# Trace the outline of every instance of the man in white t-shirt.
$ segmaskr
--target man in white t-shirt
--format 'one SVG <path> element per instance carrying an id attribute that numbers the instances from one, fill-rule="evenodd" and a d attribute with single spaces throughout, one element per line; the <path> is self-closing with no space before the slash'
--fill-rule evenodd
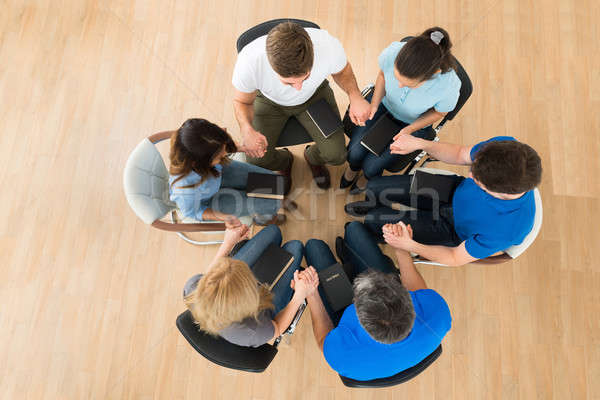
<path id="1" fill-rule="evenodd" d="M 310 28 L 305 29 L 296 23 L 284 22 L 273 28 L 268 35 L 257 38 L 240 51 L 234 70 L 232 81 L 235 88 L 234 107 L 250 163 L 280 172 L 288 177 L 288 182 L 291 186 L 292 155 L 287 149 L 277 150 L 275 146 L 289 117 L 296 117 L 316 143 L 305 148 L 304 156 L 319 187 L 325 189 L 330 187 L 330 176 L 325 164 L 340 165 L 346 161 L 346 152 L 344 135 L 342 127 L 326 139 L 305 111 L 311 104 L 323 98 L 327 101 L 335 112 L 339 113 L 333 92 L 326 79 L 330 74 L 338 85 L 348 94 L 350 102 L 350 117 L 355 124 L 362 125 L 369 118 L 370 104 L 362 97 L 351 67 L 340 42 L 325 30 Z"/>

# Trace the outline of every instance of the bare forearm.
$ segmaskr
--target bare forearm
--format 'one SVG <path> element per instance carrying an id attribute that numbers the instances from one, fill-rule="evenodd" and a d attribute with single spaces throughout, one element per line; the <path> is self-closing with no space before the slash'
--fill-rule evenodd
<path id="1" fill-rule="evenodd" d="M 405 251 L 397 249 L 395 252 L 400 273 L 401 280 L 403 284 L 409 291 L 413 291 L 427 288 L 426 283 L 422 276 L 416 268 L 412 259 L 409 253 Z"/>
<path id="2" fill-rule="evenodd" d="M 325 308 L 320 295 L 317 293 L 307 298 L 308 304 L 310 310 L 313 329 L 314 336 L 318 346 L 323 351 L 323 345 L 326 335 L 334 328 L 332 322 Z"/>
<path id="3" fill-rule="evenodd" d="M 333 74 L 332 76 L 334 80 L 339 87 L 346 92 L 349 98 L 351 99 L 355 96 L 361 96 L 360 91 L 358 88 L 357 82 L 350 63 L 347 63 L 346 67 L 343 70 L 336 74 Z"/>
<path id="4" fill-rule="evenodd" d="M 248 128 L 252 128 L 253 114 L 253 104 L 245 103 L 234 99 L 234 111 L 236 119 L 238 122 L 241 131 L 244 132 Z"/>
<path id="5" fill-rule="evenodd" d="M 301 298 L 295 294 L 294 295 L 288 305 L 277 314 L 274 319 L 275 324 L 277 328 L 275 333 L 275 337 L 280 336 L 288 328 L 292 321 L 298 309 L 303 302 L 304 299 Z"/>
<path id="6" fill-rule="evenodd" d="M 434 110 L 429 110 L 404 129 L 409 129 L 411 133 L 423 128 L 431 125 L 437 121 L 442 119 L 447 113 L 441 113 Z"/>
<path id="7" fill-rule="evenodd" d="M 449 164 L 462 165 L 470 165 L 463 157 L 462 153 L 463 151 L 463 146 L 455 144 L 438 142 L 432 141 L 422 140 L 423 149 L 432 157 L 438 160 Z"/>
<path id="8" fill-rule="evenodd" d="M 378 106 L 381 102 L 386 93 L 385 90 L 385 79 L 382 71 L 380 69 L 380 71 L 376 79 L 375 85 L 372 98 L 371 99 L 371 104 L 375 106 L 375 105 Z"/>
<path id="9" fill-rule="evenodd" d="M 456 257 L 455 253 L 455 248 L 446 246 L 436 245 L 426 245 L 415 242 L 413 242 L 410 251 L 416 253 L 425 258 L 431 261 L 443 264 L 450 266 L 454 266 L 463 265 L 464 263 Z"/>
<path id="10" fill-rule="evenodd" d="M 204 212 L 202 216 L 203 220 L 211 220 L 226 221 L 229 217 L 230 219 L 231 215 L 222 213 L 218 211 L 214 210 L 210 208 L 207 208 Z"/>

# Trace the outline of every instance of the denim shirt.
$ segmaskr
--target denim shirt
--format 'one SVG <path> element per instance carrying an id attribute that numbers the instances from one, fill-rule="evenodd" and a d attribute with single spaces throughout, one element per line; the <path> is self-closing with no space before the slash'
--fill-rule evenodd
<path id="1" fill-rule="evenodd" d="M 170 175 L 169 182 L 170 200 L 176 203 L 178 208 L 185 217 L 203 220 L 204 211 L 209 207 L 211 198 L 217 193 L 220 188 L 222 179 L 222 165 L 219 164 L 215 166 L 219 173 L 219 177 L 209 177 L 203 183 L 196 186 L 201 180 L 201 176 L 193 171 L 180 179 L 173 185 L 173 183 L 179 175 Z"/>

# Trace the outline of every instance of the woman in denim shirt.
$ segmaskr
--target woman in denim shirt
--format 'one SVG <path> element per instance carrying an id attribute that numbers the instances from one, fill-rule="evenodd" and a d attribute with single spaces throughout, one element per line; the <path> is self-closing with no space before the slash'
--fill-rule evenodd
<path id="1" fill-rule="evenodd" d="M 170 200 L 174 202 L 185 217 L 201 220 L 215 220 L 224 221 L 227 227 L 240 226 L 239 216 L 253 216 L 255 224 L 282 223 L 285 215 L 278 216 L 277 212 L 281 205 L 281 200 L 247 197 L 246 192 L 248 172 L 271 174 L 275 173 L 247 163 L 229 160 L 228 155 L 237 152 L 238 148 L 229 134 L 222 128 L 204 119 L 189 119 L 171 136 L 170 165 Z"/>

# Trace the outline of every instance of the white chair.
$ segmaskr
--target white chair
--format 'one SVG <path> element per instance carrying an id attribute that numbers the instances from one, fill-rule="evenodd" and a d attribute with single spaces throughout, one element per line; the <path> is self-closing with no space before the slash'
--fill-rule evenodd
<path id="1" fill-rule="evenodd" d="M 539 233 L 542 225 L 543 215 L 543 207 L 540 193 L 538 188 L 534 188 L 534 192 L 535 206 L 536 207 L 533 226 L 530 232 L 520 244 L 512 246 L 506 249 L 500 254 L 493 255 L 486 258 L 477 260 L 473 263 L 490 264 L 497 264 L 506 262 L 516 258 L 522 254 L 535 240 Z M 422 167 L 414 169 L 410 172 L 411 176 L 417 170 L 434 174 L 453 175 L 457 175 L 454 173 L 449 171 L 431 168 Z M 415 264 L 423 264 L 441 266 L 445 266 L 447 265 L 435 262 L 422 258 L 417 255 L 417 256 L 413 258 Z M 404 209 L 410 209 L 409 207 L 403 206 Z"/>
<path id="2" fill-rule="evenodd" d="M 169 200 L 169 174 L 161 155 L 154 144 L 170 138 L 174 131 L 163 131 L 150 136 L 141 141 L 131 153 L 126 163 L 123 178 L 124 191 L 128 202 L 135 214 L 145 223 L 162 230 L 175 232 L 187 242 L 196 245 L 208 245 L 222 243 L 222 240 L 211 240 L 199 241 L 191 238 L 185 234 L 192 232 L 201 232 L 207 234 L 216 234 L 225 232 L 225 224 L 219 221 L 199 221 L 182 218 L 178 215 L 176 204 Z M 170 214 L 170 222 L 162 220 L 167 214 Z M 250 224 L 248 220 L 241 218 L 242 222 Z"/>

